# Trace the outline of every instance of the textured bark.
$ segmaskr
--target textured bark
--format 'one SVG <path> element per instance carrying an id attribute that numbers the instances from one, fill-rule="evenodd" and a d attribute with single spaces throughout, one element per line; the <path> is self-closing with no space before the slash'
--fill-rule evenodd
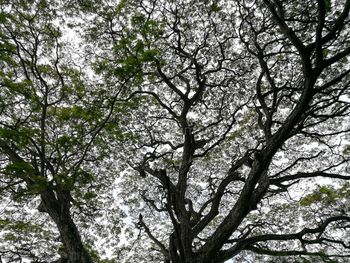
<path id="1" fill-rule="evenodd" d="M 69 259 L 69 262 L 74 263 L 76 262 L 87 263 L 93 262 L 90 256 L 87 252 L 83 246 L 80 235 L 72 219 L 70 217 L 65 219 L 60 219 L 58 223 L 57 224 L 60 234 L 63 243 L 66 250 L 67 255 Z"/>
<path id="2" fill-rule="evenodd" d="M 93 261 L 88 253 L 84 247 L 80 234 L 70 214 L 69 207 L 70 209 L 70 195 L 69 191 L 65 190 L 60 190 L 55 192 L 55 193 L 51 190 L 47 190 L 41 194 L 41 198 L 42 202 L 41 208 L 44 206 L 45 210 L 54 221 L 57 225 L 64 248 L 68 259 L 70 263 L 92 263 Z"/>

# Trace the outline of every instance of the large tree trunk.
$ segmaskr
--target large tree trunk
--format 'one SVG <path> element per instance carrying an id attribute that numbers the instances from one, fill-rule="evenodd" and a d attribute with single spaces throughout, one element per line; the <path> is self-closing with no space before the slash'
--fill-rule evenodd
<path id="1" fill-rule="evenodd" d="M 56 223 L 58 227 L 62 241 L 66 251 L 69 262 L 74 263 L 78 262 L 81 263 L 91 263 L 93 262 L 90 256 L 86 250 L 83 246 L 79 232 L 70 216 L 69 218 L 61 220 Z"/>
<path id="2" fill-rule="evenodd" d="M 55 193 L 51 190 L 47 190 L 41 194 L 41 200 L 42 202 L 38 209 L 43 212 L 47 212 L 57 225 L 64 248 L 68 259 L 70 263 L 93 263 L 93 261 L 83 245 L 80 234 L 70 214 L 70 200 L 71 202 L 70 194 L 68 190 L 61 190 L 55 191 Z"/>

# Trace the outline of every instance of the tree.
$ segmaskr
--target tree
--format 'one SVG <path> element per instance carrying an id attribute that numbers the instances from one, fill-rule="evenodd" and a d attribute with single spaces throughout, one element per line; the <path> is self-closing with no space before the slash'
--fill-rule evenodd
<path id="1" fill-rule="evenodd" d="M 349 38 L 349 0 L 287 1 L 272 0 L 218 1 L 149 1 L 135 0 L 116 3 L 105 1 L 70 1 L 64 8 L 74 16 L 80 15 L 75 26 L 84 33 L 86 57 L 90 59 L 96 77 L 100 76 L 102 81 L 99 85 L 83 84 L 85 94 L 81 97 L 73 72 L 51 67 L 50 81 L 56 90 L 63 90 L 62 78 L 70 80 L 74 88 L 51 107 L 60 109 L 52 118 L 42 118 L 48 106 L 43 103 L 45 83 L 36 77 L 37 69 L 26 77 L 26 64 L 18 65 L 26 82 L 11 75 L 10 61 L 21 62 L 20 52 L 1 60 L 7 65 L 3 71 L 5 92 L 1 118 L 5 139 L 0 140 L 3 157 L 3 174 L 8 175 L 3 188 L 12 190 L 25 183 L 25 189 L 31 189 L 35 168 L 41 176 L 34 183 L 47 212 L 57 225 L 70 262 L 92 262 L 79 236 L 78 243 L 87 259 L 74 258 L 75 251 L 69 255 L 70 242 L 77 239 L 79 232 L 72 236 L 66 236 L 63 227 L 75 225 L 73 220 L 61 222 L 50 210 L 50 202 L 45 201 L 46 195 L 55 194 L 56 204 L 65 206 L 65 218 L 71 218 L 71 211 L 78 208 L 75 195 L 81 189 L 88 192 L 90 181 L 80 184 L 80 178 L 100 175 L 98 183 L 110 182 L 118 176 L 117 194 L 128 204 L 127 214 L 137 221 L 138 233 L 133 225 L 117 224 L 137 239 L 116 247 L 118 260 L 130 262 L 159 262 L 198 263 L 223 262 L 232 259 L 242 262 L 251 260 L 269 262 L 345 262 L 350 255 L 349 234 L 349 184 L 343 183 L 349 179 Z M 13 83 L 32 87 L 36 80 L 41 108 L 36 115 L 34 108 L 14 108 L 10 102 L 20 99 L 28 107 L 35 101 L 12 88 Z M 98 161 L 100 155 L 130 166 L 126 169 L 117 167 L 103 173 L 88 172 L 106 164 Z M 61 160 L 57 169 L 72 171 L 60 179 L 60 173 L 50 171 L 50 165 L 55 166 L 48 156 Z M 19 145 L 13 137 L 28 138 L 29 130 L 20 133 L 22 127 L 31 130 L 38 126 L 39 130 Z M 59 143 L 61 138 L 69 131 L 69 142 Z M 17 39 L 4 37 L 4 45 Z M 65 112 L 72 101 L 81 108 L 71 107 Z M 17 153 L 20 161 L 12 159 L 13 152 Z M 46 127 L 55 131 L 45 136 Z M 94 201 L 103 200 L 103 195 L 97 195 Z M 120 117 L 124 122 L 121 130 L 118 123 Z M 127 106 L 131 115 L 121 110 Z M 73 146 L 77 151 L 69 158 Z M 117 96 L 108 95 L 106 100 L 106 90 Z M 68 157 L 62 161 L 61 152 Z M 128 134 L 128 138 L 122 138 L 121 134 Z M 38 115 L 38 122 L 31 120 Z"/>
<path id="2" fill-rule="evenodd" d="M 0 259 L 4 258 L 8 262 L 21 261 L 21 257 L 30 258 L 36 262 L 45 262 L 57 258 L 57 253 L 61 255 L 60 262 L 93 262 L 92 254 L 88 252 L 88 238 L 82 241 L 82 230 L 78 231 L 77 224 L 81 228 L 88 222 L 103 219 L 106 215 L 101 204 L 107 205 L 111 200 L 110 196 L 102 199 L 102 194 L 108 194 L 113 177 L 100 181 L 98 165 L 108 158 L 108 150 L 103 148 L 108 139 L 115 140 L 123 136 L 115 120 L 110 118 L 116 107 L 117 89 L 107 96 L 105 89 L 99 89 L 96 82 L 87 82 L 87 78 L 81 70 L 84 64 L 74 65 L 77 60 L 83 61 L 77 56 L 70 56 L 73 47 L 64 41 L 64 31 L 69 29 L 63 24 L 61 7 L 56 1 L 1 1 L 0 26 L 1 30 L 0 39 L 1 60 L 0 81 L 1 89 L 0 94 L 1 102 L 0 135 L 1 171 L 0 189 L 2 204 L 14 201 L 17 207 L 25 206 L 15 212 L 11 206 L 4 207 L 0 225 L 2 232 L 1 239 L 5 246 L 0 246 Z M 102 225 L 96 222 L 88 235 Z M 109 131 L 108 136 L 102 138 L 98 136 L 105 130 Z M 34 208 L 47 215 L 31 214 Z M 109 121 L 114 122 L 113 128 L 108 128 Z M 116 228 L 111 228 L 105 233 L 113 232 Z M 57 227 L 53 232 L 52 223 Z M 119 215 L 117 212 L 111 219 Z M 63 245 L 61 248 L 57 241 Z"/>
<path id="3" fill-rule="evenodd" d="M 90 29 L 94 43 L 98 42 L 103 49 L 99 53 L 99 69 L 110 79 L 136 75 L 141 84 L 135 84 L 126 100 L 137 97 L 150 98 L 150 103 L 141 106 L 142 111 L 136 113 L 130 128 L 141 137 L 133 152 L 132 165 L 146 182 L 140 193 L 144 203 L 140 210 L 139 226 L 157 248 L 150 261 L 158 261 L 161 253 L 166 262 L 223 262 L 246 251 L 255 254 L 301 258 L 308 255 L 327 260 L 327 254 L 343 257 L 349 256 L 348 242 L 341 239 L 347 234 L 348 210 L 343 214 L 337 210 L 308 215 L 309 224 L 288 221 L 281 216 L 271 218 L 269 214 L 285 203 L 284 213 L 293 207 L 295 212 L 295 202 L 289 196 L 305 181 L 312 183 L 312 178 L 331 178 L 340 182 L 347 179 L 347 155 L 343 154 L 344 146 L 339 140 L 347 140 L 349 70 L 347 59 L 350 51 L 348 47 L 348 25 L 349 1 L 225 1 L 135 1 L 121 12 L 112 7 L 101 8 L 96 13 L 94 28 Z M 338 238 L 331 236 L 331 228 L 342 232 Z M 162 220 L 171 226 L 149 225 Z"/>

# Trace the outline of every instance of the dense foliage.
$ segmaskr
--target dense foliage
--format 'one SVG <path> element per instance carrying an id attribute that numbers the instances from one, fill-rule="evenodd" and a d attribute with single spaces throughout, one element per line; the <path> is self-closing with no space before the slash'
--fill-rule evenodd
<path id="1" fill-rule="evenodd" d="M 163 262 L 186 263 L 252 262 L 346 262 L 350 256 L 350 186 L 349 181 L 350 135 L 349 119 L 350 95 L 350 35 L 349 20 L 350 0 L 285 1 L 277 0 L 177 0 L 66 1 L 46 0 L 0 0 L 0 212 L 0 262 Z"/>

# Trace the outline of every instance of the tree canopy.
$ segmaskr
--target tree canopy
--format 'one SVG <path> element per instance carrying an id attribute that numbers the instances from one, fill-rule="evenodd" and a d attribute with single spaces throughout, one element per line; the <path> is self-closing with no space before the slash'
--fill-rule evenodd
<path id="1" fill-rule="evenodd" d="M 157 262 L 190 263 L 251 262 L 346 262 L 350 257 L 350 166 L 350 61 L 350 0 L 285 1 L 277 0 L 176 0 L 65 1 L 49 0 L 0 0 L 0 262 Z"/>

